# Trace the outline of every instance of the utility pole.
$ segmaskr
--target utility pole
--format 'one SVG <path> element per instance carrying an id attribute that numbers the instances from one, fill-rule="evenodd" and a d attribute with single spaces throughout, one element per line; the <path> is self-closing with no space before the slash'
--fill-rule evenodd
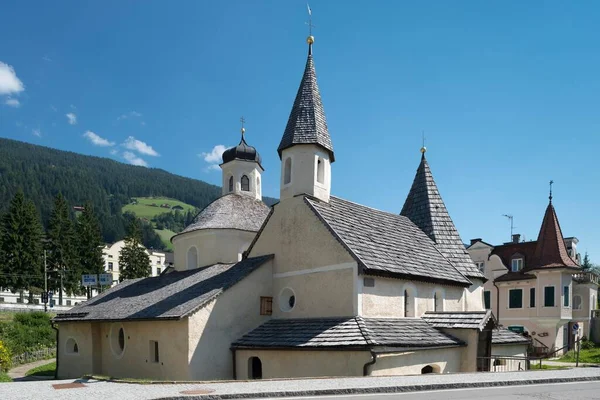
<path id="1" fill-rule="evenodd" d="M 59 301 L 59 305 L 63 306 L 62 298 L 63 300 L 63 280 L 64 266 L 62 266 L 59 268 L 60 276 L 60 284 Z"/>
<path id="2" fill-rule="evenodd" d="M 47 263 L 46 254 L 46 250 L 44 250 L 44 286 L 45 296 L 47 296 L 48 292 L 47 270 Z M 47 312 L 47 300 L 44 304 L 44 312 Z"/>

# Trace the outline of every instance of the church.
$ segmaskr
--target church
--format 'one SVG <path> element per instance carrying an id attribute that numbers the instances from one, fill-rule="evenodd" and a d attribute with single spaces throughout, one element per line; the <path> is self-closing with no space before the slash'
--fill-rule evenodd
<path id="1" fill-rule="evenodd" d="M 307 62 L 291 112 L 277 150 L 281 161 L 280 202 L 270 208 L 261 201 L 262 160 L 257 150 L 248 144 L 243 133 L 239 145 L 223 152 L 222 175 L 223 195 L 201 211 L 189 227 L 172 239 L 175 255 L 174 267 L 156 277 L 128 280 L 54 318 L 53 323 L 58 332 L 57 377 L 75 378 L 87 373 L 119 377 L 165 380 L 202 380 L 387 375 L 489 371 L 491 354 L 525 355 L 529 340 L 513 332 L 495 329 L 495 317 L 483 305 L 483 289 L 486 278 L 470 258 L 439 193 L 422 147 L 416 175 L 400 214 L 384 212 L 331 195 L 332 165 L 336 158 L 317 82 L 312 50 L 314 38 L 309 35 Z"/>

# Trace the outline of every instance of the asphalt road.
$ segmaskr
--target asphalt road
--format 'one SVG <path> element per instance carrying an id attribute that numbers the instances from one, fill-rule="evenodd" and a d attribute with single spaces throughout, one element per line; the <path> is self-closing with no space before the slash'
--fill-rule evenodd
<path id="1" fill-rule="evenodd" d="M 347 395 L 341 396 L 295 397 L 285 399 L 302 400 L 314 399 L 335 400 L 349 399 L 354 400 L 457 400 L 479 399 L 492 400 L 577 400 L 600 399 L 600 382 L 577 382 L 570 383 L 538 385 L 511 386 L 492 388 L 461 389 L 451 390 L 427 391 L 398 394 Z"/>

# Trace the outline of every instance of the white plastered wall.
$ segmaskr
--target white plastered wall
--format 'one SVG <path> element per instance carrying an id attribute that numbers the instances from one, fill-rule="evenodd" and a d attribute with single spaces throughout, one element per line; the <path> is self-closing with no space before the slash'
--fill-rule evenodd
<path id="1" fill-rule="evenodd" d="M 281 160 L 280 193 L 280 198 L 282 201 L 293 197 L 300 194 L 308 194 L 327 202 L 329 201 L 331 184 L 331 166 L 328 152 L 319 146 L 310 144 L 304 144 L 300 145 L 295 145 L 287 149 L 283 150 Z M 291 174 L 291 180 L 288 184 L 284 182 L 286 158 L 290 158 L 292 163 Z M 322 184 L 317 181 L 317 169 L 319 158 L 323 164 L 324 172 L 324 179 Z"/>
<path id="2" fill-rule="evenodd" d="M 222 173 L 222 194 L 224 195 L 230 193 L 229 188 L 229 178 L 233 175 L 233 192 L 242 195 L 247 195 L 253 197 L 258 200 L 262 200 L 262 187 L 261 175 L 262 169 L 258 163 L 252 161 L 234 160 L 221 165 Z M 249 178 L 249 191 L 241 191 L 241 179 L 244 174 Z"/>
<path id="3" fill-rule="evenodd" d="M 460 347 L 454 348 L 436 349 L 387 354 L 379 355 L 375 364 L 369 368 L 370 375 L 374 376 L 397 375 L 420 375 L 423 367 L 430 365 L 440 373 L 451 373 L 464 372 L 460 369 L 461 355 L 464 349 Z"/>

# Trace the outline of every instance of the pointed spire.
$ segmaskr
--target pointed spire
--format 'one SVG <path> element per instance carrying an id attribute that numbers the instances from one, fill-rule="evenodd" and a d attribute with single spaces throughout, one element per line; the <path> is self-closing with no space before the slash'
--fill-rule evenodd
<path id="1" fill-rule="evenodd" d="M 421 160 L 411 188 L 400 214 L 408 218 L 435 242 L 440 252 L 453 263 L 459 272 L 468 277 L 483 279 L 483 275 L 472 261 L 460 237 L 441 197 L 425 156 L 425 145 L 421 150 Z"/>
<path id="2" fill-rule="evenodd" d="M 312 53 L 312 46 L 314 42 L 314 36 L 309 36 L 307 40 L 308 46 L 308 56 L 304 72 L 292 109 L 282 138 L 278 148 L 278 152 L 281 159 L 282 151 L 297 144 L 315 144 L 320 146 L 327 150 L 330 155 L 330 161 L 334 163 L 334 155 L 332 143 L 329 133 L 317 80 Z"/>
<path id="3" fill-rule="evenodd" d="M 541 268 L 554 268 L 561 267 L 580 268 L 577 264 L 568 254 L 560 226 L 552 201 L 552 193 L 550 188 L 549 204 L 546 209 L 542 225 L 538 237 L 533 263 L 525 268 L 529 270 Z"/>

